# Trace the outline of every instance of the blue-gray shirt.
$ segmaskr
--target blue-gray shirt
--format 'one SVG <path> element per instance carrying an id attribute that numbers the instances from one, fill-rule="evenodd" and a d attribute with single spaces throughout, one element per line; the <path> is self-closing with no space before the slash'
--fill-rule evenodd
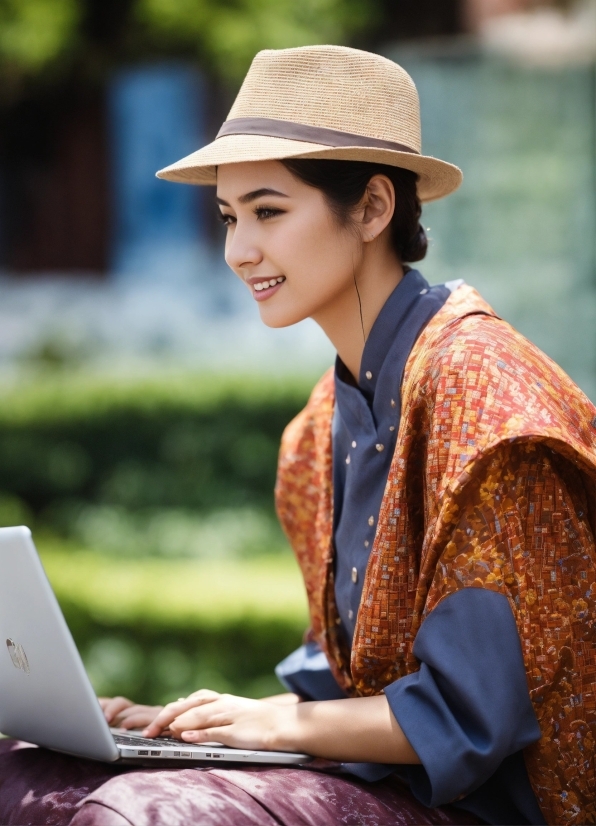
<path id="1" fill-rule="evenodd" d="M 391 684 L 385 690 L 390 707 L 421 761 L 421 765 L 345 764 L 345 769 L 365 779 L 376 781 L 396 770 L 424 805 L 437 806 L 464 795 L 457 804 L 493 824 L 545 823 L 527 776 L 521 749 L 540 738 L 540 730 L 529 698 L 520 643 L 511 609 L 504 595 L 484 590 L 465 589 L 446 598 L 421 625 L 412 650 L 421 664 L 420 670 Z M 399 426 L 401 410 L 401 385 L 405 364 L 417 337 L 446 300 L 454 284 L 431 288 L 418 271 L 410 269 L 385 303 L 366 341 L 357 385 L 339 358 L 336 363 L 336 403 L 333 421 L 333 464 L 335 571 L 335 598 L 347 643 L 351 645 L 363 582 Z M 345 696 L 332 675 L 323 653 L 312 643 L 297 650 L 279 665 L 275 672 L 286 687 L 307 699 L 333 699 Z"/>
<path id="2" fill-rule="evenodd" d="M 336 400 L 332 425 L 335 565 L 335 588 L 336 602 L 347 642 L 351 645 L 368 557 L 376 532 L 377 520 L 395 446 L 401 413 L 401 383 L 406 362 L 415 341 L 428 322 L 443 305 L 451 292 L 447 286 L 430 287 L 418 271 L 409 270 L 381 309 L 364 347 L 358 385 L 338 357 L 336 361 L 335 378 Z"/>

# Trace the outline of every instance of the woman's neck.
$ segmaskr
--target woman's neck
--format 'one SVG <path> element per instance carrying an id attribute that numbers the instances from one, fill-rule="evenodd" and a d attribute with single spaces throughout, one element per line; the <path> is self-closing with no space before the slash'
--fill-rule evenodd
<path id="1" fill-rule="evenodd" d="M 388 298 L 404 276 L 404 268 L 391 250 L 372 243 L 365 245 L 362 258 L 354 273 L 354 281 L 330 303 L 319 311 L 313 318 L 323 330 L 337 351 L 340 358 L 357 382 L 365 343 L 375 321 Z"/>

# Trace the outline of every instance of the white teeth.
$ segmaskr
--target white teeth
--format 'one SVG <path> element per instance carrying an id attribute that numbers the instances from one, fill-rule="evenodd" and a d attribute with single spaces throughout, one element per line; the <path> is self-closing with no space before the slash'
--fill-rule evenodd
<path id="1" fill-rule="evenodd" d="M 285 282 L 285 276 L 281 276 L 274 279 L 267 280 L 262 282 L 255 283 L 254 286 L 255 291 L 261 291 L 275 286 L 279 283 Z"/>

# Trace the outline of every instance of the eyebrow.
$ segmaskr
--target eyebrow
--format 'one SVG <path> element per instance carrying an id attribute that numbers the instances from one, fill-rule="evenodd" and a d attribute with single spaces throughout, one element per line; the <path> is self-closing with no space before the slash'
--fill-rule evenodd
<path id="1" fill-rule="evenodd" d="M 241 196 L 238 199 L 241 204 L 247 204 L 259 198 L 267 195 L 269 196 L 288 197 L 286 194 L 270 188 L 263 188 L 252 191 Z M 230 204 L 224 200 L 216 196 L 216 202 L 221 205 L 230 207 Z"/>

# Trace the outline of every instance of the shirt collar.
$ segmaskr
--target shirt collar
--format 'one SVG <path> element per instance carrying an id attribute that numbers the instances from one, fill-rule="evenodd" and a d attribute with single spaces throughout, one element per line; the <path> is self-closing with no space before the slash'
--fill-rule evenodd
<path id="1" fill-rule="evenodd" d="M 375 394 L 378 377 L 383 363 L 400 327 L 403 323 L 422 291 L 429 289 L 429 284 L 418 270 L 409 269 L 387 299 L 373 325 L 364 347 L 359 376 L 358 387 L 370 404 Z M 345 383 L 354 386 L 354 382 L 348 370 L 338 356 L 336 360 L 336 376 Z"/>

